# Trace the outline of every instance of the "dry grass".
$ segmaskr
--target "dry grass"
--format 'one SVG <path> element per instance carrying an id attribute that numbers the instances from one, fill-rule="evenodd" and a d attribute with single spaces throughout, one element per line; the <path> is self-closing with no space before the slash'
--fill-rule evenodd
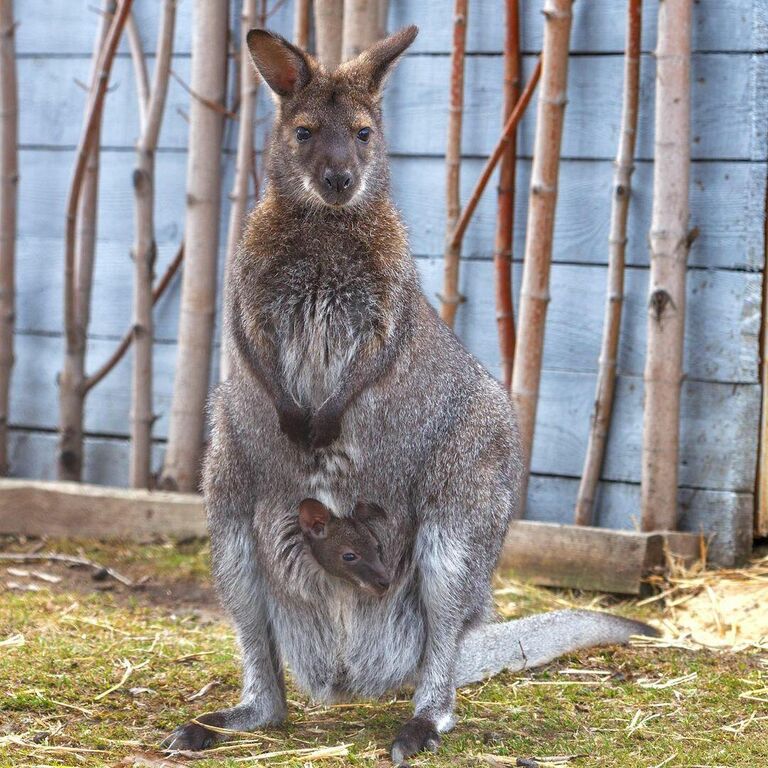
<path id="1" fill-rule="evenodd" d="M 768 764 L 768 656 L 764 637 L 757 636 L 765 616 L 763 593 L 752 584 L 765 584 L 766 558 L 749 569 L 716 576 L 702 572 L 678 573 L 661 587 L 665 597 L 643 605 L 606 596 L 540 589 L 499 578 L 496 593 L 501 613 L 510 617 L 570 605 L 604 608 L 657 621 L 669 631 L 665 640 L 641 647 L 603 649 L 572 655 L 539 671 L 505 675 L 459 691 L 457 730 L 446 736 L 439 753 L 414 759 L 413 766 L 506 766 L 561 765 L 609 768 L 704 767 L 759 768 Z M 108 576 L 94 582 L 91 568 L 74 570 L 58 562 L 0 563 L 0 584 L 7 586 L 0 599 L 0 766 L 142 766 L 170 768 L 191 761 L 185 756 L 163 757 L 154 746 L 176 724 L 204 711 L 233 704 L 238 694 L 238 663 L 232 630 L 215 610 L 206 581 L 207 551 L 203 543 L 137 547 L 49 541 L 44 548 L 108 565 L 136 586 L 129 587 Z M 387 766 L 385 749 L 398 726 L 409 714 L 408 691 L 389 701 L 327 707 L 314 706 L 291 689 L 289 722 L 283 728 L 243 735 L 192 764 L 201 768 L 249 765 L 322 766 Z M 30 551 L 36 544 L 8 542 L 4 551 Z M 746 593 L 763 605 L 744 606 Z M 718 650 L 704 647 L 715 633 Z"/>

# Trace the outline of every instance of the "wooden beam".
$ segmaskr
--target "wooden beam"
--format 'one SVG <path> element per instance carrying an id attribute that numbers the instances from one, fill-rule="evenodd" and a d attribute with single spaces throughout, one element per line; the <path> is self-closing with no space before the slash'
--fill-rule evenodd
<path id="1" fill-rule="evenodd" d="M 72 483 L 1 479 L 0 484 L 0 534 L 146 541 L 161 535 L 175 538 L 202 537 L 207 535 L 203 498 L 197 495 Z M 699 534 L 671 533 L 645 533 L 526 521 L 513 521 L 499 565 L 536 584 L 629 594 L 639 594 L 645 575 L 665 567 L 665 548 L 688 562 L 696 560 L 699 550 Z"/>
<path id="2" fill-rule="evenodd" d="M 699 535 L 675 533 L 670 536 L 660 533 L 646 533 L 527 521 L 514 521 L 508 534 L 501 560 L 501 567 L 535 584 L 628 594 L 639 594 L 645 577 L 650 573 L 665 568 L 665 542 L 672 553 L 683 556 L 686 561 L 691 562 L 693 553 L 698 552 Z"/>
<path id="3" fill-rule="evenodd" d="M 181 538 L 207 535 L 204 509 L 201 496 L 193 494 L 182 494 L 61 482 L 41 482 L 2 479 L 0 483 L 0 533 L 34 536 L 67 537 L 110 539 L 149 540 L 159 535 Z"/>

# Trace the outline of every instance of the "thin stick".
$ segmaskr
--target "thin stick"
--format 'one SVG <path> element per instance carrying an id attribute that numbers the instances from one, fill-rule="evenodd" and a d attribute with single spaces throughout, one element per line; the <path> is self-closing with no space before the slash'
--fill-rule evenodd
<path id="1" fill-rule="evenodd" d="M 151 460 L 151 439 L 154 417 L 152 405 L 153 387 L 153 348 L 154 336 L 153 313 L 153 285 L 156 250 L 154 219 L 155 177 L 155 156 L 168 89 L 176 14 L 176 0 L 165 0 L 158 36 L 154 74 L 143 129 L 137 146 L 136 165 L 133 176 L 135 199 L 135 227 L 133 253 L 134 265 L 133 323 L 132 332 L 134 355 L 130 418 L 130 437 L 129 483 L 132 488 L 149 487 Z"/>
<path id="2" fill-rule="evenodd" d="M 344 0 L 342 44 L 342 60 L 346 61 L 355 57 L 379 39 L 381 13 L 380 0 Z"/>
<path id="3" fill-rule="evenodd" d="M 150 89 L 149 79 L 144 52 L 134 13 L 132 11 L 126 24 L 126 36 L 128 41 L 134 72 L 135 86 L 137 91 L 140 123 L 140 128 L 143 132 L 146 123 Z"/>
<path id="4" fill-rule="evenodd" d="M 193 16 L 193 37 L 191 89 L 197 97 L 191 98 L 185 228 L 187 268 L 183 271 L 178 348 L 167 448 L 160 487 L 185 491 L 196 490 L 202 447 L 205 416 L 204 409 L 209 387 L 216 298 L 216 274 L 221 206 L 221 150 L 224 120 L 221 113 L 210 108 L 201 100 L 223 106 L 225 98 L 228 38 L 228 4 L 195 0 Z"/>
<path id="5" fill-rule="evenodd" d="M 494 247 L 494 255 L 496 282 L 495 298 L 496 304 L 496 315 L 503 383 L 507 390 L 511 384 L 515 339 L 515 330 L 512 289 L 513 239 L 517 134 L 515 129 L 502 156 L 499 177 L 497 204 L 497 217 Z M 521 62 L 519 5 L 518 0 L 506 0 L 504 59 L 504 121 L 508 119 L 520 97 Z"/>
<path id="6" fill-rule="evenodd" d="M 131 327 L 123 336 L 115 349 L 108 359 L 92 374 L 85 379 L 84 388 L 86 393 L 104 379 L 120 361 L 133 343 L 134 337 L 133 330 Z M 174 258 L 169 264 L 164 273 L 154 288 L 152 296 L 153 307 L 163 294 L 181 265 L 184 255 L 184 245 L 183 240 Z"/>
<path id="7" fill-rule="evenodd" d="M 295 5 L 294 14 L 293 43 L 304 50 L 307 50 L 309 43 L 311 11 L 311 4 L 310 0 L 296 0 Z M 245 52 L 246 48 L 242 47 L 241 51 Z M 250 26 L 242 34 L 246 34 Z M 254 14 L 253 18 L 255 18 L 255 6 L 254 9 Z M 245 9 L 242 14 L 245 15 Z"/>
<path id="8" fill-rule="evenodd" d="M 323 66 L 328 70 L 334 70 L 341 62 L 342 48 L 344 0 L 314 0 L 314 10 L 317 56 Z"/>
<path id="9" fill-rule="evenodd" d="M 249 59 L 246 37 L 249 30 L 259 24 L 256 0 L 243 0 L 241 22 L 240 84 L 241 100 L 238 127 L 237 149 L 234 181 L 230 198 L 231 202 L 224 273 L 224 282 L 225 290 L 228 283 L 230 267 L 240 240 L 247 211 L 251 172 L 253 166 L 255 153 L 253 139 L 255 115 L 259 81 Z M 224 381 L 229 377 L 231 364 L 230 351 L 227 343 L 222 341 L 220 363 L 220 380 Z M 262 6 L 262 21 L 264 14 Z"/>
<path id="10" fill-rule="evenodd" d="M 0 476 L 8 473 L 8 447 L 7 438 L 11 375 L 14 359 L 15 285 L 15 249 L 18 183 L 18 96 L 15 54 L 15 25 L 13 11 L 13 0 L 0 0 Z"/>
<path id="11" fill-rule="evenodd" d="M 610 427 L 614 394 L 624 288 L 625 251 L 627 240 L 627 225 L 638 115 L 642 10 L 642 0 L 629 0 L 626 35 L 624 89 L 620 137 L 615 166 L 613 184 L 607 284 L 603 331 L 596 391 L 586 455 L 575 508 L 575 524 L 590 525 L 593 519 L 594 499 L 604 458 L 606 443 Z"/>
<path id="12" fill-rule="evenodd" d="M 449 326 L 453 328 L 458 305 L 464 298 L 458 293 L 459 277 L 460 247 L 456 245 L 455 233 L 460 212 L 460 180 L 461 140 L 463 109 L 464 69 L 468 0 L 455 0 L 453 23 L 453 41 L 451 62 L 449 115 L 446 154 L 446 244 L 444 256 L 444 279 L 443 294 L 439 297 L 441 302 L 441 317 Z"/>
<path id="13" fill-rule="evenodd" d="M 112 19 L 99 50 L 82 133 L 76 153 L 76 161 L 67 201 L 65 235 L 64 299 L 65 357 L 63 370 L 60 376 L 60 436 L 58 454 L 58 479 L 79 480 L 81 475 L 83 432 L 82 428 L 84 397 L 83 391 L 85 352 L 93 258 L 92 246 L 95 240 L 96 190 L 95 167 L 102 110 L 112 65 L 119 41 L 131 8 L 132 0 L 122 0 L 117 13 Z"/>
<path id="14" fill-rule="evenodd" d="M 655 142 L 653 207 L 650 237 L 650 268 L 646 362 L 644 374 L 645 389 L 641 486 L 641 523 L 643 531 L 675 529 L 677 517 L 678 452 L 685 302 L 686 265 L 689 246 L 688 221 L 688 197 L 690 162 L 690 69 L 692 0 L 665 0 L 659 7 L 656 64 Z"/>
<path id="15" fill-rule="evenodd" d="M 519 419 L 522 453 L 525 471 L 521 491 L 520 513 L 524 509 L 531 458 L 540 380 L 546 313 L 549 296 L 549 280 L 559 169 L 560 149 L 566 99 L 569 41 L 572 17 L 572 0 L 546 0 L 544 8 L 545 25 L 542 52 L 542 85 L 539 98 L 526 238 L 519 316 L 519 332 L 515 355 L 511 394 Z"/>
<path id="16" fill-rule="evenodd" d="M 531 100 L 539 81 L 542 69 L 541 59 L 539 59 L 526 85 L 504 127 L 501 136 L 488 159 L 459 218 L 450 241 L 451 247 L 460 248 L 467 228 L 490 178 L 496 166 L 503 155 L 517 128 Z"/>

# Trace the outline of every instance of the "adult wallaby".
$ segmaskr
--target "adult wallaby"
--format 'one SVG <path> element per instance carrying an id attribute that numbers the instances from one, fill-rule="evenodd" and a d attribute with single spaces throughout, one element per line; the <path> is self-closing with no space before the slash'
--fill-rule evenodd
<path id="1" fill-rule="evenodd" d="M 631 634 L 652 631 L 640 623 L 589 611 L 564 611 L 493 624 L 490 582 L 510 520 L 518 507 L 521 467 L 515 419 L 506 393 L 440 320 L 423 295 L 402 222 L 390 198 L 388 161 L 381 116 L 382 86 L 395 61 L 415 39 L 418 29 L 408 26 L 331 72 L 276 34 L 252 29 L 247 41 L 254 64 L 276 96 L 277 108 L 267 163 L 268 187 L 250 218 L 232 270 L 226 305 L 227 335 L 235 351 L 232 375 L 213 398 L 212 435 L 204 475 L 214 576 L 222 600 L 235 622 L 242 651 L 243 683 L 241 703 L 178 728 L 165 742 L 169 749 L 201 749 L 224 736 L 214 728 L 249 731 L 281 722 L 286 715 L 283 663 L 288 665 L 297 685 L 321 701 L 380 696 L 404 685 L 415 685 L 414 713 L 397 734 L 390 754 L 396 763 L 439 742 L 439 734 L 452 728 L 455 688 L 505 669 L 538 666 L 566 652 L 595 645 L 625 642 Z M 386 521 L 370 522 L 393 567 L 391 586 L 380 599 L 351 588 L 310 565 L 295 511 L 308 492 L 334 510 L 352 510 L 358 498 L 375 499 L 387 510 Z"/>
<path id="2" fill-rule="evenodd" d="M 375 519 L 384 520 L 387 514 L 378 505 L 359 501 L 351 515 L 342 517 L 334 516 L 327 506 L 315 499 L 304 499 L 299 506 L 299 524 L 312 555 L 325 572 L 377 596 L 383 595 L 389 587 L 392 578 L 388 568 L 384 563 L 382 546 L 371 529 L 371 522 Z"/>

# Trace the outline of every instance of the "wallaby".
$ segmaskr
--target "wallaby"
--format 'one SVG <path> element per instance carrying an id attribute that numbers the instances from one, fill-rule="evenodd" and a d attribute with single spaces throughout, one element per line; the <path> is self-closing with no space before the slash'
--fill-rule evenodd
<path id="1" fill-rule="evenodd" d="M 382 560 L 382 547 L 372 530 L 370 524 L 372 520 L 385 518 L 385 512 L 377 505 L 359 501 L 351 517 L 337 517 L 332 515 L 328 507 L 315 499 L 304 499 L 299 506 L 299 524 L 314 558 L 326 572 L 380 597 L 388 588 L 392 577 Z"/>
<path id="2" fill-rule="evenodd" d="M 268 187 L 249 219 L 232 268 L 226 303 L 226 332 L 234 351 L 233 372 L 213 398 L 211 439 L 203 475 L 215 582 L 236 626 L 242 653 L 243 679 L 241 703 L 179 727 L 164 743 L 171 749 L 201 749 L 224 737 L 220 729 L 250 731 L 283 721 L 286 715 L 283 663 L 289 664 L 295 683 L 318 701 L 379 696 L 405 685 L 414 685 L 414 714 L 397 733 L 390 754 L 397 765 L 419 750 L 437 747 L 441 733 L 452 728 L 456 687 L 504 670 L 536 666 L 579 648 L 627 641 L 631 634 L 653 632 L 646 625 L 596 612 L 564 611 L 494 624 L 490 582 L 510 521 L 518 508 L 522 466 L 515 418 L 507 394 L 438 317 L 423 295 L 403 224 L 390 196 L 388 157 L 381 116 L 382 87 L 395 62 L 416 37 L 417 27 L 406 27 L 330 72 L 278 35 L 259 29 L 248 33 L 250 57 L 275 96 L 277 107 L 267 162 Z M 392 567 L 390 588 L 377 600 L 314 568 L 296 517 L 297 505 L 308 493 L 334 510 L 351 510 L 358 499 L 375 499 L 387 510 L 386 525 L 371 522 Z"/>

